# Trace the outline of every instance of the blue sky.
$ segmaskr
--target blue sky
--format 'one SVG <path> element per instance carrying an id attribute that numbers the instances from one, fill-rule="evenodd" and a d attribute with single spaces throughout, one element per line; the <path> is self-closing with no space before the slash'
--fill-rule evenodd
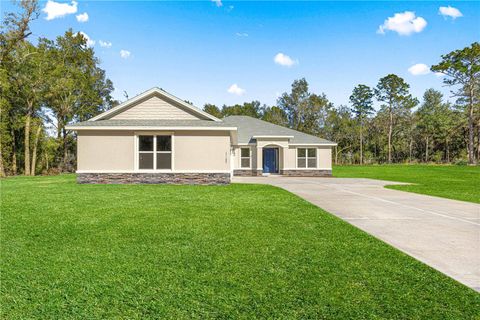
<path id="1" fill-rule="evenodd" d="M 480 2 L 298 2 L 208 1 L 176 2 L 80 1 L 76 2 L 60 1 L 40 4 L 45 10 L 32 25 L 33 39 L 40 36 L 51 38 L 61 34 L 68 28 L 84 32 L 95 44 L 91 43 L 105 70 L 115 86 L 114 97 L 123 100 L 124 89 L 131 97 L 154 86 L 158 86 L 183 99 L 189 100 L 201 107 L 206 103 L 231 104 L 254 100 L 275 105 L 277 95 L 289 90 L 293 80 L 304 77 L 310 82 L 311 91 L 318 93 L 324 92 L 335 105 L 346 104 L 353 87 L 360 82 L 374 87 L 380 77 L 392 72 L 404 78 L 411 86 L 412 93 L 419 98 L 427 88 L 434 87 L 448 94 L 448 89 L 442 87 L 441 78 L 431 73 L 413 75 L 407 70 L 415 64 L 430 65 L 438 62 L 441 54 L 464 47 L 480 39 Z M 10 2 L 1 1 L 2 12 L 14 9 Z M 425 72 L 420 65 L 416 67 L 417 73 Z M 438 10 L 443 7 L 443 16 Z"/>

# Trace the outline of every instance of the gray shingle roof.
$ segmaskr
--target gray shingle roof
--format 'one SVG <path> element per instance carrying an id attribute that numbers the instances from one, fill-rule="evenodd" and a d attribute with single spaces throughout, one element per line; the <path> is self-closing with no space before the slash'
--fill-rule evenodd
<path id="1" fill-rule="evenodd" d="M 122 127 L 188 127 L 230 127 L 232 126 L 222 121 L 200 120 L 173 120 L 151 119 L 147 120 L 139 119 L 127 119 L 123 120 L 117 119 L 119 120 L 107 120 L 85 121 L 70 125 L 68 126 L 73 128 L 78 127 L 117 127 L 115 126 Z"/>
<path id="2" fill-rule="evenodd" d="M 68 128 L 85 127 L 150 127 L 222 127 L 229 128 L 234 127 L 238 128 L 238 143 L 248 143 L 255 142 L 254 136 L 293 136 L 289 142 L 293 144 L 332 144 L 333 142 L 311 135 L 254 118 L 247 116 L 228 116 L 221 121 L 201 120 L 170 120 L 154 119 L 144 120 L 138 119 L 106 120 L 86 121 L 73 124 L 68 126 Z"/>
<path id="3" fill-rule="evenodd" d="M 262 135 L 271 136 L 293 136 L 289 143 L 296 144 L 333 144 L 334 142 L 311 135 L 307 134 L 291 129 L 277 125 L 261 120 L 247 116 L 230 116 L 223 119 L 223 122 L 229 126 L 234 126 L 238 128 L 238 143 L 246 143 L 255 142 L 253 136 L 258 136 Z"/>

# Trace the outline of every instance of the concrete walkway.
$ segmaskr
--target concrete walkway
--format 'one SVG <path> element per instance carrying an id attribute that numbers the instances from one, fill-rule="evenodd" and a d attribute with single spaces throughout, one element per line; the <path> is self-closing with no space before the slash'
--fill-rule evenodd
<path id="1" fill-rule="evenodd" d="M 480 291 L 480 205 L 471 203 L 387 189 L 383 186 L 401 183 L 367 179 L 339 178 L 300 178 L 271 176 L 269 177 L 235 177 L 233 182 L 269 184 L 283 188 L 303 198 L 410 255 L 475 290 Z"/>

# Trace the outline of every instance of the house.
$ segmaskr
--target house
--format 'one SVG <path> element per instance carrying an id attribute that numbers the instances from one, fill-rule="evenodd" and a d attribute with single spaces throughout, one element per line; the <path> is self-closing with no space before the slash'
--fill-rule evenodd
<path id="1" fill-rule="evenodd" d="M 272 174 L 292 176 L 330 176 L 332 168 L 331 159 L 331 149 L 336 143 L 247 116 L 230 116 L 221 120 L 159 88 L 153 88 L 87 121 L 70 125 L 66 128 L 77 132 L 77 182 L 82 183 L 170 183 L 223 184 L 230 182 L 232 175 L 246 176 Z"/>

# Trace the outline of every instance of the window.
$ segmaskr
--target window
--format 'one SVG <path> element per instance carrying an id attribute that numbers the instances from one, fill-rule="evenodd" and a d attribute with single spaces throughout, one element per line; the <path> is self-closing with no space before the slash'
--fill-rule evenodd
<path id="1" fill-rule="evenodd" d="M 171 169 L 171 163 L 172 159 L 171 154 L 171 136 L 156 136 L 156 168 L 159 169 Z"/>
<path id="2" fill-rule="evenodd" d="M 150 136 L 143 135 L 138 137 L 139 154 L 138 159 L 138 165 L 139 169 L 144 170 L 170 170 L 172 167 L 172 155 L 171 136 L 162 135 L 154 136 L 150 135 Z"/>
<path id="3" fill-rule="evenodd" d="M 154 141 L 154 136 L 139 136 L 139 169 L 153 169 L 154 159 L 154 146 L 153 139 Z"/>
<path id="4" fill-rule="evenodd" d="M 241 168 L 249 168 L 252 166 L 250 165 L 251 159 L 251 152 L 250 148 L 241 148 Z"/>
<path id="5" fill-rule="evenodd" d="M 297 167 L 300 168 L 316 168 L 317 166 L 317 162 L 316 155 L 317 149 L 315 148 L 298 148 L 297 151 Z"/>

